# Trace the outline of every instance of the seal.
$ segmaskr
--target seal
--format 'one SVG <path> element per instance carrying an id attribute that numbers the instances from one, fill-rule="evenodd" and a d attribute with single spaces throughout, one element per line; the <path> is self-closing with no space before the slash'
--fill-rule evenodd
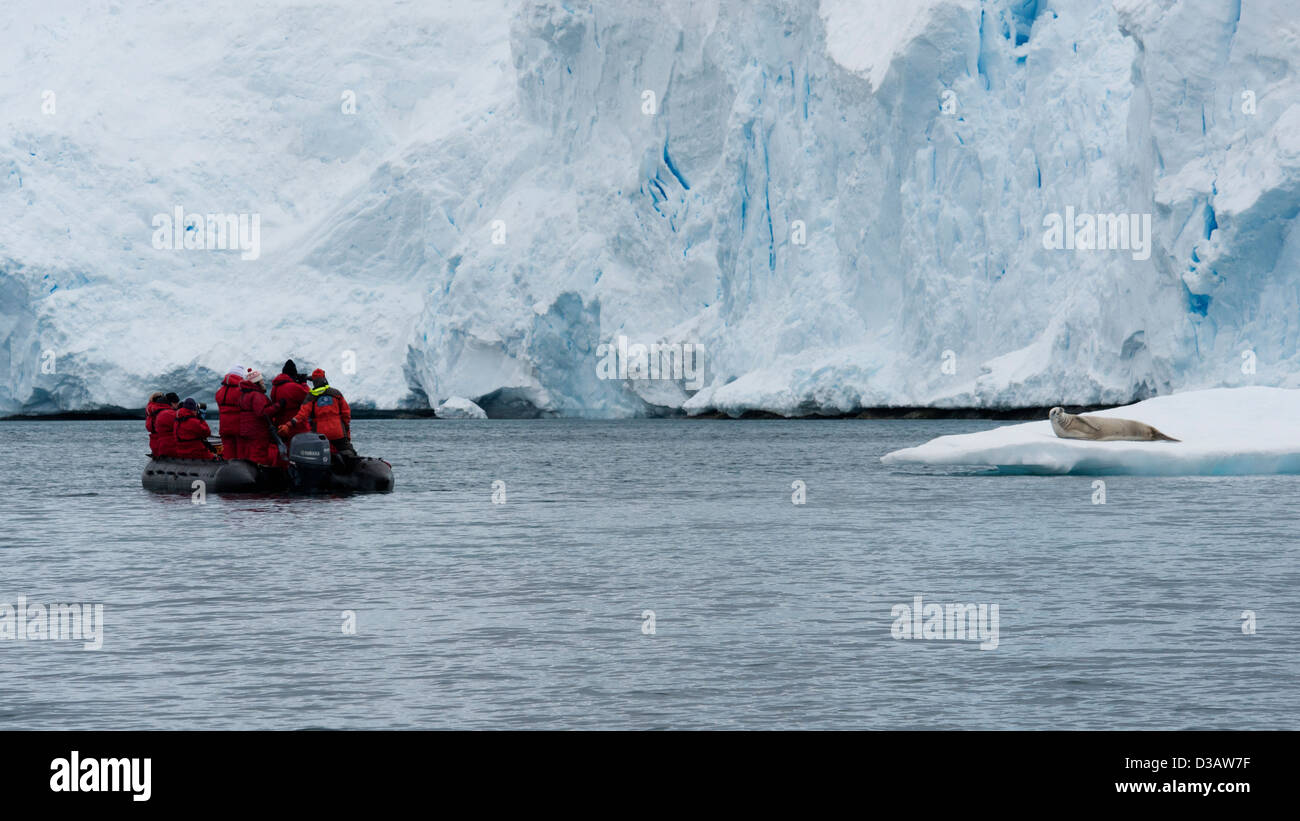
<path id="1" fill-rule="evenodd" d="M 1073 415 L 1066 412 L 1060 407 L 1054 407 L 1049 412 L 1049 417 L 1053 431 L 1060 438 L 1102 441 L 1181 441 L 1168 436 L 1148 424 L 1133 420 L 1083 415 Z"/>

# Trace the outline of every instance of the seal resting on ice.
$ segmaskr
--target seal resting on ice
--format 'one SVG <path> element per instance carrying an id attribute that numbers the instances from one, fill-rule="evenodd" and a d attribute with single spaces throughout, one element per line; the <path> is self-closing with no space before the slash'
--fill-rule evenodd
<path id="1" fill-rule="evenodd" d="M 1134 420 L 1084 415 L 1074 415 L 1066 412 L 1060 407 L 1054 407 L 1049 412 L 1049 417 L 1053 431 L 1060 438 L 1102 441 L 1180 441 L 1164 434 L 1150 425 Z"/>

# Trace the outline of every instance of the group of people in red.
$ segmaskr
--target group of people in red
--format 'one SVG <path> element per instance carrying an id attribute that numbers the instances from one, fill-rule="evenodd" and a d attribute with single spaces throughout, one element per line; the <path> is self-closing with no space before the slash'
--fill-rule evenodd
<path id="1" fill-rule="evenodd" d="M 150 396 L 145 415 L 152 456 L 197 459 L 245 459 L 260 465 L 285 467 L 284 454 L 275 439 L 276 434 L 285 442 L 297 433 L 308 431 L 322 434 L 331 442 L 331 452 L 341 458 L 356 458 L 350 439 L 351 410 L 343 395 L 329 384 L 324 371 L 318 368 L 308 376 L 300 375 L 293 360 L 286 360 L 281 373 L 272 380 L 269 397 L 262 373 L 236 365 L 227 372 L 215 394 L 219 416 L 220 453 L 207 442 L 212 433 L 204 417 L 204 406 L 190 398 L 180 401 L 176 393 L 156 392 Z"/>
<path id="2" fill-rule="evenodd" d="M 163 456 L 204 459 L 214 458 L 206 441 L 210 431 L 202 416 L 202 410 L 191 397 L 181 402 L 177 394 L 156 392 L 150 396 L 146 411 L 146 427 L 150 435 L 151 455 L 156 458 Z"/>

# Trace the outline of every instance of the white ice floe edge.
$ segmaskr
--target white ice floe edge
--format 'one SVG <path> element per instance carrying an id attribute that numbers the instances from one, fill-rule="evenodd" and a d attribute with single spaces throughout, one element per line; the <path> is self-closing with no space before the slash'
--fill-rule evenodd
<path id="1" fill-rule="evenodd" d="M 1300 473 L 1300 429 L 1293 423 L 1300 418 L 1300 390 L 1260 387 L 1246 387 L 1194 391 L 1151 399 L 1131 405 L 1098 412 L 1094 415 L 1135 419 L 1152 425 L 1180 442 L 1095 442 L 1057 438 L 1046 420 L 1001 427 L 976 433 L 939 437 L 919 446 L 891 452 L 880 459 L 885 465 L 981 466 L 1009 473 L 1171 475 L 1231 475 Z"/>

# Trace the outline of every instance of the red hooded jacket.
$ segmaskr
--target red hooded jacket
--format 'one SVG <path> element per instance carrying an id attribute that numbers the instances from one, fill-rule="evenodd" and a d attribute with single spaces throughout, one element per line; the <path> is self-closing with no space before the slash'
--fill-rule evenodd
<path id="1" fill-rule="evenodd" d="M 182 407 L 176 413 L 176 427 L 175 434 L 177 457 L 182 458 L 211 460 L 215 458 L 206 445 L 206 439 L 211 433 L 208 424 L 193 411 Z"/>
<path id="2" fill-rule="evenodd" d="M 162 411 L 170 409 L 170 404 L 162 401 L 149 402 L 146 408 L 146 430 L 150 433 L 149 441 L 151 453 L 156 456 L 160 454 L 160 438 L 157 428 L 157 420 Z"/>
<path id="3" fill-rule="evenodd" d="M 298 382 L 288 375 L 281 373 L 274 378 L 270 395 L 270 400 L 276 407 L 273 419 L 274 424 L 278 427 L 287 423 L 292 420 L 309 394 L 309 389 L 303 384 Z"/>
<path id="4" fill-rule="evenodd" d="M 215 400 L 218 404 L 219 422 L 219 433 L 223 439 L 232 439 L 239 436 L 240 426 L 240 407 L 242 378 L 234 374 L 227 374 L 215 394 Z"/>
<path id="5" fill-rule="evenodd" d="M 269 442 L 271 438 L 268 423 L 270 417 L 274 410 L 261 384 L 244 381 L 241 385 L 239 426 L 238 431 L 239 438 Z"/>
<path id="6" fill-rule="evenodd" d="M 177 446 L 175 438 L 176 409 L 168 405 L 157 414 L 154 421 L 154 431 L 151 437 L 151 443 L 156 439 L 156 445 L 154 449 L 154 455 L 160 457 L 175 457 L 177 453 Z"/>

